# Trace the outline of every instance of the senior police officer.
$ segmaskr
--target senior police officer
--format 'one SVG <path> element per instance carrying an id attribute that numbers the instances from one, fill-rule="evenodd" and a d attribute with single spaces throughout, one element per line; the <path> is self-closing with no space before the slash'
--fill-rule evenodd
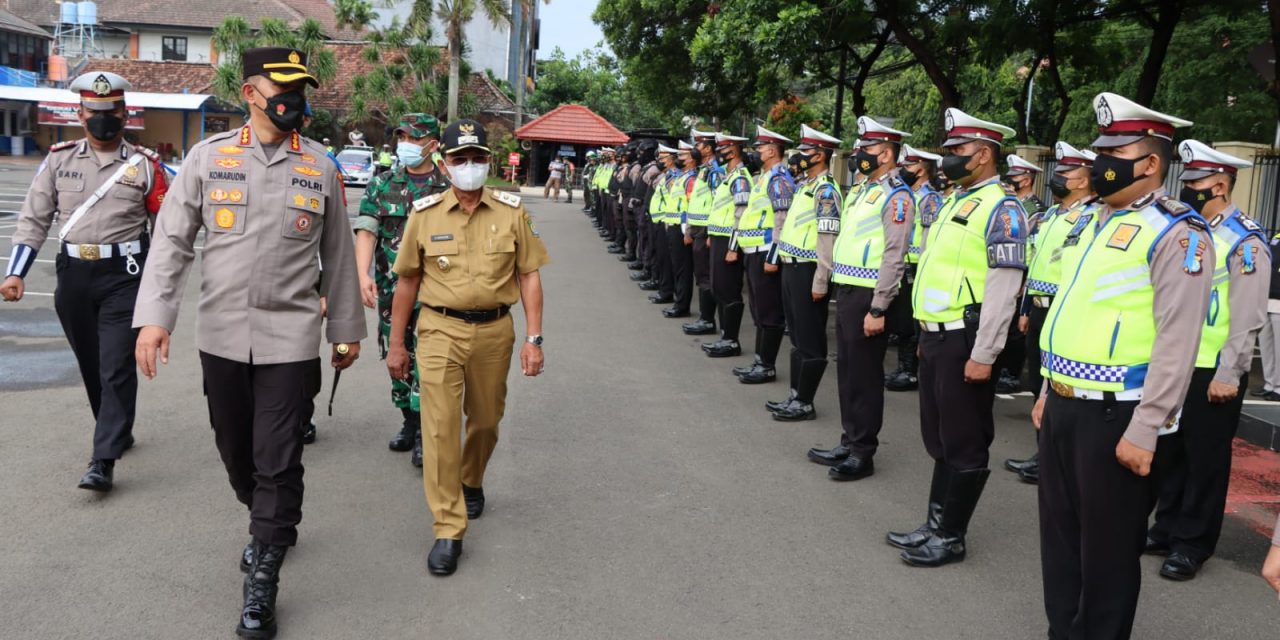
<path id="1" fill-rule="evenodd" d="M 888 127 L 865 115 L 857 118 L 858 136 L 852 166 L 866 179 L 856 193 L 848 197 L 832 256 L 836 299 L 837 376 L 842 428 L 839 445 L 831 449 L 809 449 L 808 458 L 815 463 L 831 466 L 828 476 L 837 481 L 854 481 L 872 475 L 884 408 L 883 363 L 888 344 L 885 313 L 899 294 L 913 222 L 915 201 L 911 188 L 896 175 L 901 141 L 911 134 Z"/>
<path id="2" fill-rule="evenodd" d="M 794 196 L 796 184 L 784 159 L 784 149 L 792 140 L 758 125 L 755 146 L 762 162 L 762 168 L 752 185 L 746 209 L 737 220 L 734 241 L 745 256 L 745 271 L 750 300 L 752 317 L 756 328 L 755 354 L 751 365 L 735 368 L 733 372 L 742 384 L 760 384 L 776 380 L 776 358 L 781 346 L 785 329 L 784 306 L 776 233 L 781 228 Z"/>
<path id="3" fill-rule="evenodd" d="M 280 570 L 289 546 L 296 544 L 303 497 L 302 426 L 320 386 L 320 338 L 319 263 L 325 265 L 328 341 L 333 343 L 331 364 L 340 371 L 354 362 L 366 333 L 341 176 L 321 145 L 299 135 L 308 84 L 318 87 L 302 52 L 287 48 L 256 48 L 242 53 L 242 98 L 249 106 L 249 123 L 239 130 L 216 135 L 192 147 L 159 217 L 149 266 L 144 273 L 133 324 L 140 329 L 135 358 L 148 379 L 157 375 L 156 358 L 165 363 L 198 233 L 204 229 L 201 295 L 196 335 L 214 438 L 237 498 L 249 508 L 252 541 L 242 558 L 245 603 L 237 633 L 250 637 L 272 638 L 276 630 L 275 606 Z"/>
<path id="4" fill-rule="evenodd" d="M 720 358 L 740 355 L 742 351 L 738 338 L 745 306 L 742 299 L 743 281 L 743 268 L 736 244 L 736 226 L 747 205 L 751 190 L 751 174 L 743 162 L 742 145 L 746 138 L 717 133 L 715 140 L 718 155 L 723 163 L 722 184 L 714 193 L 707 229 L 710 240 L 710 265 L 712 290 L 719 312 L 721 340 L 701 346 L 709 357 Z"/>
<path id="5" fill-rule="evenodd" d="M 841 141 L 802 123 L 799 168 L 805 173 L 781 228 L 778 244 L 782 270 L 783 295 L 793 348 L 791 352 L 791 391 L 787 400 L 765 403 L 775 420 L 784 421 L 810 420 L 816 417 L 813 401 L 827 365 L 827 346 L 826 329 L 829 306 L 827 296 L 832 269 L 830 258 L 840 226 L 841 192 L 829 170 L 830 157 Z"/>
<path id="6" fill-rule="evenodd" d="M 497 443 L 498 425 L 504 415 L 508 373 L 515 334 L 509 308 L 519 300 L 525 310 L 526 336 L 520 355 L 522 373 L 532 377 L 542 373 L 542 288 L 539 269 L 548 262 L 547 252 L 518 196 L 483 188 L 492 156 L 483 126 L 470 119 L 451 123 L 444 132 L 445 161 L 453 189 L 418 201 L 409 221 L 395 266 L 399 279 L 393 305 L 391 345 L 386 364 L 393 376 L 408 377 L 410 362 L 403 337 L 416 302 L 424 308 L 418 320 L 417 363 L 423 393 L 424 489 L 434 520 L 434 543 L 427 560 L 428 571 L 438 576 L 455 572 L 469 520 L 481 517 L 485 501 L 483 482 L 486 466 Z M 464 442 L 462 419 L 464 409 L 467 419 Z"/>
<path id="7" fill-rule="evenodd" d="M 1064 241 L 1079 219 L 1095 204 L 1096 196 L 1092 191 L 1089 173 L 1096 155 L 1093 151 L 1080 150 L 1063 141 L 1055 143 L 1056 168 L 1049 182 L 1050 191 L 1058 202 L 1030 222 L 1030 254 L 1027 278 L 1020 308 L 1019 329 L 1026 337 L 1026 365 L 1030 391 L 1038 398 L 1043 382 L 1040 372 L 1040 354 L 1039 339 L 1050 307 L 1062 278 L 1061 263 Z M 1004 464 L 1006 469 L 1017 474 L 1024 482 L 1037 483 L 1039 471 L 1037 453 L 1026 459 L 1007 459 Z"/>
<path id="8" fill-rule="evenodd" d="M 715 148 L 716 133 L 691 129 L 690 133 L 695 150 L 694 158 L 699 164 L 694 182 L 688 194 L 685 221 L 688 228 L 686 234 L 692 250 L 691 254 L 693 279 L 698 293 L 699 315 L 693 322 L 682 324 L 682 330 L 689 335 L 710 335 L 716 332 L 716 301 L 711 285 L 711 253 L 708 226 L 717 191 L 725 175 L 723 170 L 716 161 Z"/>
<path id="9" fill-rule="evenodd" d="M 9 263 L 0 291 L 4 301 L 22 300 L 28 275 L 57 215 L 61 220 L 56 265 L 55 309 L 78 364 L 95 422 L 91 460 L 79 483 L 79 488 L 103 492 L 113 489 L 114 464 L 132 444 L 138 381 L 132 355 L 135 335 L 129 323 L 149 245 L 148 228 L 167 191 L 167 177 L 157 154 L 123 140 L 127 114 L 125 93 L 131 86 L 122 76 L 107 72 L 90 72 L 77 77 L 69 87 L 79 95 L 78 117 L 86 138 L 54 145 L 37 171 L 18 218 Z"/>
<path id="10" fill-rule="evenodd" d="M 1061 268 L 1063 276 L 1041 336 L 1042 370 L 1048 389 L 1037 402 L 1032 416 L 1041 429 L 1039 490 L 1042 572 L 1050 637 L 1126 638 L 1130 636 L 1141 583 L 1140 562 L 1153 495 L 1150 471 L 1159 430 L 1174 422 L 1191 379 L 1217 262 L 1215 247 L 1205 221 L 1189 207 L 1163 194 L 1162 186 L 1173 154 L 1172 139 L 1176 127 L 1189 126 L 1191 122 L 1151 110 L 1113 93 L 1101 93 L 1093 101 L 1101 135 L 1092 144 L 1098 153 L 1091 170 L 1091 182 L 1103 205 L 1083 215 L 1065 239 Z"/>
<path id="11" fill-rule="evenodd" d="M 992 366 L 1004 346 L 1025 268 L 1026 217 L 1021 205 L 1010 189 L 998 181 L 997 164 L 1001 142 L 1014 131 L 1002 125 L 978 119 L 951 107 L 945 113 L 948 155 L 941 163 L 946 176 L 957 184 L 957 191 L 948 198 L 930 232 L 919 265 L 913 293 L 913 311 L 921 326 L 920 412 L 923 444 L 935 463 L 929 496 L 926 523 L 910 533 L 889 533 L 888 543 L 903 550 L 900 558 L 914 566 L 934 567 L 965 559 L 967 527 L 988 478 L 989 447 L 994 437 Z"/>
<path id="12" fill-rule="evenodd" d="M 889 332 L 897 337 L 897 368 L 885 377 L 884 387 L 891 391 L 908 391 L 918 388 L 918 360 L 917 353 L 919 326 L 912 316 L 911 300 L 918 262 L 928 233 L 943 203 L 943 197 L 934 187 L 935 175 L 942 156 L 917 149 L 903 142 L 899 164 L 899 177 L 912 188 L 915 203 L 912 230 L 906 256 L 906 263 L 900 290 L 887 311 Z"/>
<path id="13" fill-rule="evenodd" d="M 353 225 L 356 235 L 355 256 L 364 306 L 378 309 L 378 342 L 381 354 L 385 359 L 390 329 L 391 307 L 397 277 L 392 269 L 403 237 L 403 231 L 414 201 L 448 189 L 448 180 L 431 159 L 438 152 L 440 128 L 438 121 L 430 114 L 410 113 L 402 116 L 395 131 L 397 163 L 396 169 L 375 177 L 366 190 L 360 204 L 359 213 Z M 421 466 L 420 397 L 416 372 L 412 366 L 408 380 L 391 378 L 391 402 L 402 413 L 402 427 L 387 445 L 394 451 L 413 451 L 411 460 L 415 466 Z M 410 328 L 405 337 L 412 358 L 415 333 Z M 373 277 L 369 276 L 372 265 Z"/>
<path id="14" fill-rule="evenodd" d="M 1262 229 L 1232 202 L 1231 195 L 1238 171 L 1251 166 L 1250 162 L 1188 139 L 1179 148 L 1185 167 L 1179 178 L 1183 185 L 1179 198 L 1209 220 L 1215 247 L 1216 262 L 1208 312 L 1205 316 L 1198 353 L 1177 430 L 1160 438 L 1152 466 L 1159 500 L 1154 524 L 1148 532 L 1147 551 L 1169 554 L 1159 573 L 1166 578 L 1183 581 L 1194 578 L 1205 561 L 1214 554 L 1223 522 L 1232 458 L 1232 441 L 1237 430 L 1256 335 L 1267 320 L 1267 300 L 1272 259 Z"/>

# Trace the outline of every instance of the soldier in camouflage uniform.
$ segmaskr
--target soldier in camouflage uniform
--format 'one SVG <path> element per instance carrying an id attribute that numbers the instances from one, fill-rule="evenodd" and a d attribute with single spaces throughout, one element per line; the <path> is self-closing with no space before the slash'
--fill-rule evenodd
<path id="1" fill-rule="evenodd" d="M 395 169 L 376 176 L 366 189 L 353 227 L 357 236 L 356 257 L 363 300 L 367 307 L 377 307 L 379 314 L 379 344 L 381 355 L 385 359 L 390 336 L 391 306 L 397 278 L 393 270 L 405 225 L 414 201 L 449 189 L 449 180 L 437 166 L 440 129 L 437 119 L 427 114 L 413 113 L 402 116 L 396 131 L 398 165 Z M 421 468 L 420 400 L 416 365 L 409 380 L 391 379 L 392 401 L 403 414 L 403 426 L 388 444 L 392 451 L 413 451 L 412 463 Z M 405 336 L 411 359 L 414 352 L 417 308 Z M 373 278 L 368 275 L 373 264 Z"/>

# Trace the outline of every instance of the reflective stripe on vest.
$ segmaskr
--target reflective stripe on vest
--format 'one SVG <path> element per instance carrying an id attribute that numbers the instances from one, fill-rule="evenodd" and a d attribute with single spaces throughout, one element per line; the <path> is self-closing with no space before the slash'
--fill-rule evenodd
<path id="1" fill-rule="evenodd" d="M 817 261 L 817 230 L 816 191 L 826 185 L 831 185 L 835 188 L 837 200 L 840 194 L 839 188 L 829 174 L 823 174 L 798 188 L 779 236 L 778 244 L 779 252 L 783 255 L 807 261 Z"/>
<path id="2" fill-rule="evenodd" d="M 715 192 L 708 181 L 708 177 L 712 170 L 710 166 L 705 165 L 699 169 L 691 192 L 688 199 L 686 222 L 692 226 L 707 226 L 712 208 Z"/>
<path id="3" fill-rule="evenodd" d="M 653 223 L 660 223 L 665 219 L 665 214 L 667 191 L 667 184 L 669 178 L 664 171 L 659 177 L 657 183 L 654 185 L 653 192 L 648 204 L 648 213 L 650 218 Z"/>
<path id="4" fill-rule="evenodd" d="M 749 171 L 743 166 L 739 165 L 733 172 L 728 173 L 715 191 L 710 216 L 708 222 L 708 231 L 709 235 L 729 236 L 733 233 L 735 222 L 734 214 L 736 206 L 731 188 L 732 183 L 740 177 L 746 179 L 750 183 L 751 177 Z"/>
<path id="5" fill-rule="evenodd" d="M 745 248 L 757 247 L 773 243 L 774 211 L 768 189 L 769 183 L 773 176 L 772 171 L 762 171 L 753 183 L 747 206 L 737 225 L 738 246 Z"/>
<path id="6" fill-rule="evenodd" d="M 881 182 L 877 181 L 863 187 L 844 212 L 839 235 L 836 241 L 833 253 L 833 281 L 843 284 L 874 288 L 877 284 L 885 246 L 882 214 L 885 206 L 901 191 L 909 191 L 904 185 L 887 192 Z"/>
<path id="7" fill-rule="evenodd" d="M 917 320 L 936 323 L 948 323 L 963 319 L 965 306 L 981 304 L 984 298 L 986 273 L 988 269 L 987 250 L 987 232 L 994 210 L 1009 197 L 998 182 L 993 182 L 960 196 L 959 190 L 948 197 L 931 228 L 919 265 L 913 289 L 913 315 Z"/>

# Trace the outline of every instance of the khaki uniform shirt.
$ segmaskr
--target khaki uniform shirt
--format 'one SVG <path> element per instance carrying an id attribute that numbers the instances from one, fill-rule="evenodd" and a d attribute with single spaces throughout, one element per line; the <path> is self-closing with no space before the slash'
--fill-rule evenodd
<path id="1" fill-rule="evenodd" d="M 12 242 L 39 250 L 48 237 L 56 214 L 64 226 L 74 211 L 123 166 L 136 151 L 146 156 L 135 170 L 127 170 L 101 199 L 85 213 L 67 235 L 65 241 L 72 244 L 113 244 L 136 241 L 145 235 L 149 218 L 159 210 L 167 188 L 166 176 L 157 156 L 149 150 L 124 142 L 105 164 L 84 139 L 53 146 L 38 170 L 23 205 Z"/>
<path id="2" fill-rule="evenodd" d="M 410 217 L 394 267 L 396 274 L 405 277 L 422 277 L 418 300 L 426 306 L 464 311 L 494 309 L 515 304 L 519 299 L 519 288 L 516 275 L 535 272 L 549 261 L 545 246 L 534 228 L 532 220 L 516 195 L 485 189 L 474 213 L 467 214 L 452 190 L 419 201 Z"/>
<path id="3" fill-rule="evenodd" d="M 347 216 L 342 178 L 322 145 L 295 134 L 285 139 L 270 159 L 248 125 L 239 130 L 214 136 L 192 147 L 162 209 L 138 297 L 132 326 L 157 325 L 172 332 L 194 253 L 195 238 L 201 229 L 206 230 L 202 261 L 202 282 L 197 325 L 197 346 L 201 351 L 242 363 L 269 364 L 305 361 L 318 357 L 321 321 L 318 288 L 321 261 L 324 266 L 328 296 L 327 336 L 330 343 L 351 343 L 366 338 L 365 318 L 358 288 L 352 235 Z"/>

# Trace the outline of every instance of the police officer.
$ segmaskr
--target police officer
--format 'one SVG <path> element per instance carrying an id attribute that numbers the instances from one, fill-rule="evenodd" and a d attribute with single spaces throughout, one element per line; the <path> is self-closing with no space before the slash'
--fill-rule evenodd
<path id="1" fill-rule="evenodd" d="M 667 200 L 666 230 L 668 250 L 672 266 L 674 298 L 672 306 L 661 311 L 665 318 L 684 318 L 690 315 L 693 284 L 693 242 L 687 217 L 689 198 L 697 178 L 697 150 L 689 143 L 681 139 L 677 149 L 677 175 L 669 179 L 669 194 Z"/>
<path id="2" fill-rule="evenodd" d="M 625 204 L 623 190 L 629 165 L 632 160 L 632 143 L 628 142 L 619 151 L 617 155 L 617 165 L 611 175 L 607 186 L 612 210 L 612 227 L 613 233 L 610 244 L 607 249 L 608 253 L 623 256 L 626 252 L 627 237 Z M 627 261 L 622 256 L 619 260 Z"/>
<path id="3" fill-rule="evenodd" d="M 318 295 L 319 262 L 324 263 L 328 305 L 326 322 L 334 368 L 341 370 L 355 362 L 366 334 L 342 179 L 321 145 L 298 134 L 305 102 L 305 85 L 319 86 L 307 69 L 305 54 L 291 48 L 247 49 L 242 55 L 242 97 L 249 106 L 249 123 L 237 131 L 215 135 L 193 146 L 158 218 L 150 264 L 144 273 L 132 324 L 140 331 L 135 352 L 138 364 L 148 379 L 157 375 L 156 358 L 165 363 L 198 233 L 204 230 L 201 295 L 196 336 L 215 441 L 238 499 L 250 510 L 251 543 L 242 556 L 245 603 L 237 633 L 251 637 L 273 637 L 276 626 L 274 610 L 280 570 L 288 548 L 296 543 L 303 496 L 301 418 L 310 414 L 320 383 L 320 332 L 322 320 Z"/>
<path id="4" fill-rule="evenodd" d="M 700 163 L 691 189 L 688 194 L 685 220 L 687 227 L 687 240 L 692 248 L 692 269 L 699 300 L 699 317 L 694 321 L 681 326 L 686 335 L 710 335 L 716 333 L 716 301 L 711 286 L 711 255 L 708 225 L 717 190 L 724 177 L 724 171 L 716 161 L 715 152 L 716 133 L 691 129 L 691 137 L 696 153 L 695 159 Z"/>
<path id="5" fill-rule="evenodd" d="M 657 155 L 662 169 L 650 206 L 651 215 L 656 222 L 652 231 L 658 271 L 655 281 L 658 285 L 656 293 L 649 296 L 649 301 L 654 304 L 669 304 L 675 301 L 675 274 L 671 243 L 669 239 L 669 230 L 671 226 L 679 227 L 678 196 L 676 188 L 681 172 L 679 165 L 677 149 L 659 144 Z"/>
<path id="6" fill-rule="evenodd" d="M 758 125 L 754 145 L 762 163 L 761 171 L 752 184 L 747 206 L 737 221 L 733 242 L 745 257 L 744 269 L 746 277 L 752 316 L 756 329 L 755 354 L 751 365 L 734 368 L 733 372 L 742 384 L 760 384 L 776 380 L 776 358 L 782 342 L 785 328 L 784 307 L 776 233 L 790 206 L 797 186 L 784 159 L 785 148 L 792 140 Z"/>
<path id="7" fill-rule="evenodd" d="M 1006 180 L 1014 189 L 1016 197 L 1022 202 L 1024 209 L 1029 217 L 1039 214 L 1047 208 L 1045 204 L 1035 192 L 1035 183 L 1042 169 L 1038 166 L 1026 160 L 1015 154 L 1007 154 L 1006 159 L 1008 167 L 1006 174 Z"/>
<path id="8" fill-rule="evenodd" d="M 652 151 L 655 147 L 651 147 L 643 141 L 639 141 L 633 146 L 625 178 L 626 192 L 623 196 L 624 223 L 627 232 L 626 251 L 623 256 L 618 257 L 620 261 L 628 262 L 628 268 L 639 271 L 643 270 L 644 266 L 640 258 L 646 248 L 642 234 L 642 217 L 643 211 L 640 205 L 647 186 L 642 181 L 644 165 L 653 160 Z M 648 279 L 647 274 L 633 275 L 633 281 L 643 281 Z"/>
<path id="9" fill-rule="evenodd" d="M 1015 154 L 1006 155 L 1008 169 L 1005 180 L 1013 187 L 1016 197 L 1022 202 L 1030 227 L 1029 233 L 1033 233 L 1038 217 L 1047 209 L 1044 203 L 1035 193 L 1034 186 L 1038 176 L 1043 172 L 1041 168 Z M 1021 376 L 1026 357 L 1026 335 L 1019 325 L 1019 317 L 1016 313 L 1014 320 L 1009 327 L 1008 342 L 999 357 L 995 367 L 999 375 L 996 384 L 996 392 L 1005 394 L 1016 393 L 1022 390 Z"/>
<path id="10" fill-rule="evenodd" d="M 791 380 L 790 396 L 784 401 L 765 403 L 775 420 L 784 421 L 812 420 L 816 417 L 813 401 L 827 365 L 826 327 L 829 308 L 827 295 L 832 268 L 830 258 L 840 226 L 841 193 L 829 170 L 830 157 L 841 142 L 837 139 L 802 123 L 798 167 L 804 174 L 787 214 L 781 224 L 778 246 L 782 269 L 783 298 L 792 345 L 790 370 Z"/>
<path id="11" fill-rule="evenodd" d="M 648 160 L 643 169 L 641 180 L 644 186 L 638 213 L 641 223 L 641 236 L 645 249 L 641 256 L 648 279 L 639 284 L 640 289 L 646 291 L 658 291 L 662 286 L 661 282 L 665 273 L 669 271 L 665 243 L 665 235 L 662 231 L 663 214 L 661 208 L 662 195 L 659 191 L 665 183 L 666 162 L 659 157 L 658 151 L 660 146 L 656 141 L 646 140 L 644 152 Z"/>
<path id="12" fill-rule="evenodd" d="M 1231 194 L 1238 171 L 1252 163 L 1188 139 L 1179 148 L 1185 167 L 1179 178 L 1183 185 L 1179 198 L 1209 220 L 1215 247 L 1216 262 L 1208 313 L 1205 317 L 1198 353 L 1177 430 L 1160 438 L 1152 466 L 1159 500 L 1154 524 L 1148 533 L 1147 551 L 1169 553 L 1159 573 L 1172 580 L 1194 579 L 1203 563 L 1214 553 L 1222 525 L 1232 461 L 1232 442 L 1237 429 L 1256 335 L 1265 322 L 1271 258 L 1262 229 L 1232 202 Z"/>
<path id="13" fill-rule="evenodd" d="M 547 252 L 518 196 L 483 188 L 492 156 L 482 124 L 466 119 L 453 122 L 444 130 L 445 163 L 452 181 L 452 190 L 418 201 L 409 221 L 394 269 L 400 276 L 393 305 L 391 343 L 386 365 L 393 375 L 407 378 L 411 364 L 403 337 L 416 302 L 424 307 L 418 322 L 417 361 L 426 406 L 423 414 L 425 495 L 434 519 L 435 540 L 426 565 L 435 576 L 455 572 L 469 520 L 481 517 L 485 501 L 482 485 L 486 466 L 497 442 L 498 425 L 504 415 L 507 379 L 514 339 L 510 306 L 521 300 L 525 311 L 526 337 L 519 358 L 526 377 L 542 373 L 542 286 L 538 269 L 548 262 Z M 467 419 L 464 442 L 462 419 L 464 409 Z"/>
<path id="14" fill-rule="evenodd" d="M 1158 431 L 1174 422 L 1192 376 L 1217 263 L 1214 242 L 1204 220 L 1188 206 L 1164 195 L 1162 188 L 1173 152 L 1174 129 L 1191 122 L 1151 110 L 1112 93 L 1101 93 L 1093 101 L 1101 134 L 1092 144 L 1098 155 L 1091 169 L 1091 182 L 1103 205 L 1085 214 L 1065 240 L 1061 263 L 1062 278 L 1040 341 L 1047 387 L 1032 414 L 1041 431 L 1039 492 L 1042 570 L 1050 637 L 1128 638 L 1131 631 L 1141 583 L 1140 562 L 1154 490 L 1149 476 Z"/>
<path id="15" fill-rule="evenodd" d="M 112 490 L 114 464 L 134 442 L 132 434 L 136 406 L 137 378 L 131 351 L 135 335 L 129 322 L 149 244 L 148 228 L 167 191 L 167 177 L 157 154 L 124 140 L 123 131 L 127 118 L 124 93 L 131 87 L 123 77 L 110 72 L 90 72 L 77 77 L 68 88 L 79 95 L 78 117 L 86 138 L 54 145 L 38 169 L 19 215 L 8 266 L 0 293 L 5 301 L 15 302 L 23 299 L 26 277 L 57 215 L 61 221 L 56 263 L 55 309 L 77 362 L 95 420 L 92 457 L 78 487 L 103 492 Z"/>
<path id="16" fill-rule="evenodd" d="M 439 147 L 440 126 L 435 117 L 422 113 L 410 113 L 402 116 L 395 131 L 397 163 L 395 170 L 376 176 L 364 193 L 353 228 L 356 234 L 355 254 L 362 299 L 366 307 L 378 309 L 378 343 L 381 355 L 385 359 L 389 338 L 392 300 L 397 276 L 392 270 L 402 239 L 403 231 L 414 201 L 448 189 L 448 180 L 431 159 Z M 393 451 L 413 451 L 411 462 L 421 467 L 420 398 L 417 376 L 412 366 L 408 380 L 393 377 L 391 381 L 392 404 L 402 413 L 402 426 L 387 446 Z M 405 335 L 406 345 L 413 346 L 415 335 L 411 328 Z"/>
<path id="17" fill-rule="evenodd" d="M 916 353 L 920 328 L 912 316 L 911 300 L 918 262 L 928 233 L 943 203 L 942 195 L 933 187 L 941 156 L 917 149 L 903 142 L 898 176 L 912 188 L 915 200 L 913 227 L 906 258 L 906 265 L 900 291 L 891 304 L 887 313 L 890 324 L 889 331 L 897 336 L 898 368 L 886 376 L 884 388 L 891 391 L 908 391 L 918 388 L 918 358 Z"/>
<path id="18" fill-rule="evenodd" d="M 1064 241 L 1080 219 L 1094 204 L 1096 196 L 1092 191 L 1089 175 L 1096 154 L 1091 151 L 1077 149 L 1066 142 L 1060 141 L 1055 144 L 1056 167 L 1048 185 L 1057 203 L 1031 220 L 1030 253 L 1027 278 L 1020 307 L 1019 328 L 1026 337 L 1026 365 L 1030 391 L 1038 398 L 1043 381 L 1040 375 L 1041 357 L 1039 342 L 1044 323 L 1062 277 L 1061 262 Z M 1038 453 L 1026 459 L 1007 459 L 1004 464 L 1006 469 L 1019 475 L 1027 483 L 1038 483 Z"/>
<path id="19" fill-rule="evenodd" d="M 322 143 L 325 148 L 326 152 L 331 155 L 334 154 L 335 149 L 331 143 L 330 139 L 326 137 L 327 138 L 323 138 Z"/>
<path id="20" fill-rule="evenodd" d="M 710 265 L 712 290 L 719 312 L 721 340 L 703 344 L 702 348 L 709 357 L 718 358 L 737 356 L 742 353 L 738 338 L 745 306 L 742 299 L 743 279 L 742 261 L 737 250 L 735 233 L 737 221 L 744 213 L 751 191 L 751 174 L 743 162 L 742 145 L 746 138 L 717 133 L 715 138 L 717 153 L 723 165 L 721 176 L 722 185 L 714 192 L 707 229 L 710 241 Z"/>
<path id="21" fill-rule="evenodd" d="M 584 207 L 582 211 L 590 213 L 593 211 L 594 199 L 594 190 L 592 186 L 595 172 L 597 168 L 597 153 L 589 150 L 586 154 L 586 162 L 581 172 L 581 178 L 583 190 L 583 199 Z"/>
<path id="22" fill-rule="evenodd" d="M 607 241 L 612 241 L 614 207 L 608 192 L 613 173 L 616 169 L 616 159 L 614 150 L 610 148 L 601 149 L 602 164 L 595 174 L 596 206 L 596 223 L 601 237 Z"/>
<path id="23" fill-rule="evenodd" d="M 379 175 L 391 169 L 394 159 L 389 144 L 383 144 L 377 160 L 378 170 L 377 172 Z"/>
<path id="24" fill-rule="evenodd" d="M 943 170 L 958 188 L 946 201 L 930 232 L 919 265 L 913 292 L 913 313 L 921 325 L 920 405 L 922 434 L 926 450 L 935 461 L 925 524 L 910 533 L 889 533 L 887 543 L 903 550 L 900 558 L 914 566 L 935 567 L 964 559 L 966 529 L 988 478 L 989 447 L 994 435 L 992 366 L 1004 346 L 1025 269 L 1026 215 L 1011 189 L 1000 183 L 997 166 L 1000 144 L 1015 132 L 1006 126 L 978 119 L 951 107 L 945 113 L 947 157 L 941 162 Z"/>
<path id="25" fill-rule="evenodd" d="M 809 460 L 832 467 L 827 474 L 835 481 L 855 481 L 872 475 L 884 408 L 883 363 L 888 344 L 886 312 L 897 295 L 905 269 L 907 251 L 913 226 L 915 199 L 911 188 L 896 175 L 901 141 L 910 134 L 887 127 L 866 116 L 857 118 L 859 139 L 855 145 L 854 169 L 866 178 L 855 195 L 848 197 L 832 256 L 836 301 L 837 373 L 842 429 L 839 445 L 831 449 L 809 449 Z"/>

